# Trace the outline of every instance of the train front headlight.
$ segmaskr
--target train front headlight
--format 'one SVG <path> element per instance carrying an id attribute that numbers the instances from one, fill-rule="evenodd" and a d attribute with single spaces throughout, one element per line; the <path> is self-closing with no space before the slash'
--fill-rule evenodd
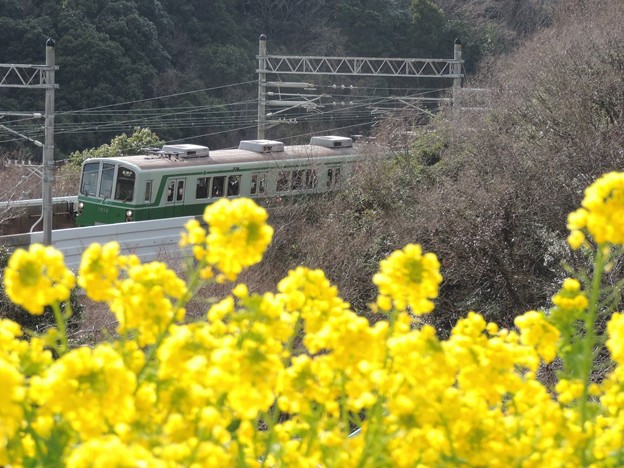
<path id="1" fill-rule="evenodd" d="M 84 207 L 84 201 L 83 203 L 82 201 L 78 203 L 78 213 L 81 214 L 82 214 Z"/>
<path id="2" fill-rule="evenodd" d="M 126 213 L 126 221 L 128 222 L 133 220 L 133 211 L 129 209 L 127 209 L 125 215 Z"/>

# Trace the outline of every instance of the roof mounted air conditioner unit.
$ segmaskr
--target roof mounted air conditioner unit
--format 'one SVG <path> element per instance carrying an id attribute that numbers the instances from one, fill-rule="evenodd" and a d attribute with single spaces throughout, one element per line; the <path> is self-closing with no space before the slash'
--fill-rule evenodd
<path id="1" fill-rule="evenodd" d="M 164 145 L 162 149 L 162 153 L 167 154 L 171 154 L 175 155 L 180 158 L 188 158 L 205 157 L 209 156 L 209 148 L 205 146 L 196 145 L 192 144 L 179 144 L 177 145 Z"/>
<path id="2" fill-rule="evenodd" d="M 242 140 L 239 145 L 239 149 L 251 151 L 259 153 L 284 152 L 284 143 L 279 141 L 269 140 Z"/>
<path id="3" fill-rule="evenodd" d="M 340 148 L 351 147 L 353 146 L 353 142 L 351 138 L 338 136 L 315 136 L 311 138 L 310 145 L 326 147 L 331 148 Z"/>

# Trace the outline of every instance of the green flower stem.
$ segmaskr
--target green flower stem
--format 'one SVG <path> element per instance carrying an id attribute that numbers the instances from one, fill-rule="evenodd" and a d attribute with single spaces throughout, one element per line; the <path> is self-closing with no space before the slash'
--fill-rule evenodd
<path id="1" fill-rule="evenodd" d="M 595 329 L 602 279 L 607 259 L 603 251 L 606 246 L 602 244 L 597 247 L 597 252 L 594 264 L 594 270 L 588 300 L 588 307 L 584 322 L 585 328 L 585 334 L 583 338 L 583 350 L 581 370 L 581 377 L 583 380 L 583 390 L 579 407 L 581 426 L 585 431 L 585 423 L 588 418 L 587 409 L 589 393 L 589 387 L 591 383 L 591 372 L 593 367 L 594 355 L 594 347 L 597 341 L 597 337 Z"/>
<path id="2" fill-rule="evenodd" d="M 285 349 L 288 353 L 288 357 L 283 359 L 282 358 L 282 362 L 286 368 L 290 363 L 293 356 L 294 348 L 295 341 L 304 328 L 304 322 L 302 318 L 300 312 L 295 323 L 294 330 L 285 346 Z"/>
<path id="3" fill-rule="evenodd" d="M 197 440 L 185 465 L 188 468 L 192 467 L 195 463 L 196 458 L 199 450 L 199 448 L 202 442 L 208 439 L 206 436 L 206 431 L 202 429 L 196 429 L 195 433 Z M 195 427 L 198 428 L 200 421 L 200 412 L 197 412 L 194 419 Z"/>
<path id="4" fill-rule="evenodd" d="M 66 322 L 60 309 L 60 305 L 58 301 L 57 301 L 51 305 L 54 312 L 56 322 L 60 337 L 61 343 L 58 349 L 59 356 L 65 354 L 68 350 L 68 343 L 66 327 Z"/>
<path id="5" fill-rule="evenodd" d="M 24 405 L 24 411 L 26 422 L 26 427 L 25 431 L 32 437 L 35 447 L 36 455 L 36 460 L 45 460 L 46 446 L 45 442 L 33 427 L 33 423 L 36 417 L 36 413 L 33 408 L 33 407 L 29 405 Z"/>
<path id="6" fill-rule="evenodd" d="M 276 401 L 269 410 L 265 413 L 266 417 L 264 421 L 267 426 L 267 436 L 265 442 L 264 456 L 262 458 L 262 462 L 259 466 L 263 467 L 267 466 L 267 461 L 272 450 L 273 445 L 276 441 L 275 426 L 277 423 L 279 416 L 279 409 Z"/>
<path id="7" fill-rule="evenodd" d="M 358 468 L 363 468 L 367 466 L 371 466 L 371 457 L 372 459 L 372 465 L 375 466 L 375 455 L 380 455 L 380 445 L 384 443 L 379 441 L 383 439 L 384 433 L 380 424 L 383 414 L 382 397 L 377 392 L 377 399 L 370 411 L 370 414 L 368 418 L 369 425 L 365 433 L 360 435 L 365 437 L 364 448 L 362 452 L 361 457 L 357 464 Z"/>

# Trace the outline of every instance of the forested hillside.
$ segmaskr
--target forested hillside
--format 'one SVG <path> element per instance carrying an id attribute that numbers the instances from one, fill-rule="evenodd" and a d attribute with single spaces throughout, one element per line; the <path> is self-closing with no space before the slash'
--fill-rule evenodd
<path id="1" fill-rule="evenodd" d="M 204 0 L 62 0 L 39 2 L 16 0 L 0 0 L 0 63 L 45 63 L 45 40 L 52 37 L 56 42 L 57 82 L 60 87 L 56 95 L 56 159 L 62 159 L 73 151 L 96 146 L 136 126 L 149 127 L 166 140 L 194 138 L 215 147 L 232 144 L 242 137 L 253 136 L 257 90 L 255 68 L 259 34 L 267 34 L 269 53 L 395 57 L 429 57 L 452 58 L 453 39 L 462 38 L 467 73 L 473 72 L 482 59 L 511 49 L 518 41 L 551 22 L 554 0 L 483 0 L 468 2 L 457 0 Z M 42 92 L 0 88 L 0 111 L 41 111 L 43 106 Z M 41 137 L 42 131 L 35 121 L 19 122 L 14 128 L 34 138 Z M 0 141 L 6 149 L 17 144 L 14 136 L 1 134 Z M 382 88 L 388 85 L 385 79 L 370 85 Z"/>
<path id="2" fill-rule="evenodd" d="M 187 2 L 133 0 L 122 2 L 50 2 L 39 8 L 28 2 L 1 0 L 0 36 L 4 45 L 0 62 L 41 62 L 46 37 L 56 37 L 59 88 L 57 95 L 57 158 L 107 142 L 136 126 L 148 127 L 165 140 L 185 139 L 219 148 L 255 135 L 256 102 L 255 57 L 259 33 L 267 34 L 270 53 L 380 56 L 449 56 L 454 38 L 461 36 L 468 75 L 464 87 L 484 90 L 479 99 L 435 116 L 407 149 L 401 148 L 391 163 L 377 161 L 372 149 L 370 160 L 347 191 L 331 199 L 294 207 L 272 221 L 280 226 L 263 266 L 251 272 L 247 282 L 256 290 L 271 289 L 289 269 L 302 264 L 323 269 L 357 310 L 364 310 L 375 292 L 370 278 L 385 255 L 414 241 L 440 256 L 444 280 L 432 319 L 441 331 L 450 329 L 458 317 L 473 309 L 508 326 L 515 314 L 544 306 L 566 273 L 561 262 L 583 266 L 584 260 L 566 248 L 566 214 L 579 204 L 583 189 L 602 173 L 624 167 L 624 11 L 620 0 L 524 1 L 394 0 Z M 379 124 L 374 130 L 379 142 L 389 145 L 415 128 L 410 115 Z M 0 89 L 0 109 L 37 109 L 40 96 L 20 94 Z M 203 122 L 198 117 L 208 109 L 224 112 L 218 121 Z M 283 126 L 279 132 L 304 133 L 314 129 Z M 77 182 L 69 177 L 69 193 L 74 193 Z M 184 118 L 179 109 L 189 109 L 194 118 Z M 161 114 L 176 114 L 178 126 Z M 147 109 L 152 117 L 148 121 L 140 111 Z"/>
<path id="3" fill-rule="evenodd" d="M 266 267 L 254 279 L 264 288 L 284 275 L 288 269 L 302 264 L 323 269 L 358 311 L 374 299 L 375 287 L 368 279 L 375 273 L 379 261 L 396 249 L 415 242 L 439 257 L 444 278 L 434 312 L 429 318 L 440 332 L 447 331 L 471 309 L 500 324 L 511 327 L 516 314 L 549 306 L 551 297 L 568 274 L 565 264 L 589 271 L 588 258 L 567 248 L 566 216 L 581 203 L 584 189 L 603 173 L 624 169 L 624 10 L 620 1 L 593 0 L 586 2 L 569 2 L 555 12 L 554 23 L 525 41 L 512 52 L 483 66 L 482 72 L 472 78 L 466 86 L 489 90 L 479 98 L 479 105 L 443 113 L 429 124 L 406 152 L 398 146 L 396 158 L 389 162 L 376 159 L 374 153 L 348 191 L 313 206 L 298 206 L 288 220 L 275 220 L 283 225 L 267 255 Z M 377 133 L 382 144 L 404 143 L 400 136 L 412 127 L 409 118 L 388 123 Z M 613 278 L 621 273 L 621 265 L 613 265 Z"/>

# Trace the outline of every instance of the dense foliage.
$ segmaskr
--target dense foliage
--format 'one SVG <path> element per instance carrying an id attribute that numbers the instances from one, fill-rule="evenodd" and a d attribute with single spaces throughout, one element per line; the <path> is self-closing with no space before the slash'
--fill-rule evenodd
<path id="1" fill-rule="evenodd" d="M 42 2 L 0 0 L 0 63 L 42 63 L 45 62 L 44 45 L 49 36 L 56 41 L 56 62 L 59 67 L 55 81 L 61 85 L 56 95 L 56 159 L 62 159 L 74 151 L 97 146 L 134 126 L 149 127 L 168 141 L 197 135 L 211 135 L 208 147 L 221 147 L 253 134 L 253 120 L 238 125 L 228 124 L 241 109 L 224 108 L 218 121 L 201 118 L 201 112 L 224 103 L 253 101 L 258 96 L 255 84 L 257 63 L 258 38 L 262 32 L 270 38 L 270 53 L 451 58 L 453 38 L 463 36 L 468 71 L 486 54 L 507 49 L 520 34 L 510 29 L 527 8 L 517 8 L 518 1 L 486 2 L 470 11 L 459 7 L 463 2 L 434 0 L 211 0 L 178 2 L 172 0 L 59 0 Z M 43 99 L 39 91 L 0 89 L 0 109 L 6 111 L 42 111 Z M 162 116 L 171 115 L 172 109 L 196 108 L 193 122 L 173 124 Z M 41 139 L 41 128 L 33 129 L 35 122 L 18 123 L 15 128 Z M 550 16 L 549 1 L 534 7 L 539 18 Z M 154 114 L 137 118 L 132 112 L 152 110 Z M 494 16 L 485 4 L 492 3 L 500 16 Z M 532 30 L 541 23 L 536 19 L 528 18 Z M 487 24 L 487 32 L 481 31 L 480 21 Z M 385 78 L 377 86 L 388 86 Z M 254 102 L 249 102 L 248 111 L 255 106 Z"/>
<path id="2" fill-rule="evenodd" d="M 444 280 L 436 309 L 427 320 L 436 325 L 438 332 L 448 333 L 465 310 L 479 310 L 489 320 L 510 327 L 515 316 L 527 310 L 544 306 L 567 274 L 561 264 L 586 265 L 584 257 L 565 248 L 565 225 L 558 212 L 571 211 L 580 201 L 583 189 L 603 173 L 624 168 L 624 74 L 624 12 L 620 3 L 596 0 L 581 6 L 570 3 L 552 27 L 539 33 L 511 54 L 486 67 L 467 87 L 489 91 L 462 94 L 463 109 L 451 109 L 431 121 L 427 127 L 418 127 L 407 117 L 389 120 L 379 128 L 376 145 L 363 152 L 361 171 L 352 181 L 348 190 L 329 200 L 320 199 L 313 207 L 296 206 L 278 222 L 282 226 L 267 254 L 271 266 L 250 274 L 249 284 L 265 288 L 299 263 L 323 269 L 356 309 L 363 312 L 376 293 L 370 281 L 379 260 L 404 244 L 419 243 L 443 259 Z M 395 157 L 389 160 L 375 156 L 389 149 Z M 612 273 L 620 274 L 621 264 L 617 262 Z"/>

